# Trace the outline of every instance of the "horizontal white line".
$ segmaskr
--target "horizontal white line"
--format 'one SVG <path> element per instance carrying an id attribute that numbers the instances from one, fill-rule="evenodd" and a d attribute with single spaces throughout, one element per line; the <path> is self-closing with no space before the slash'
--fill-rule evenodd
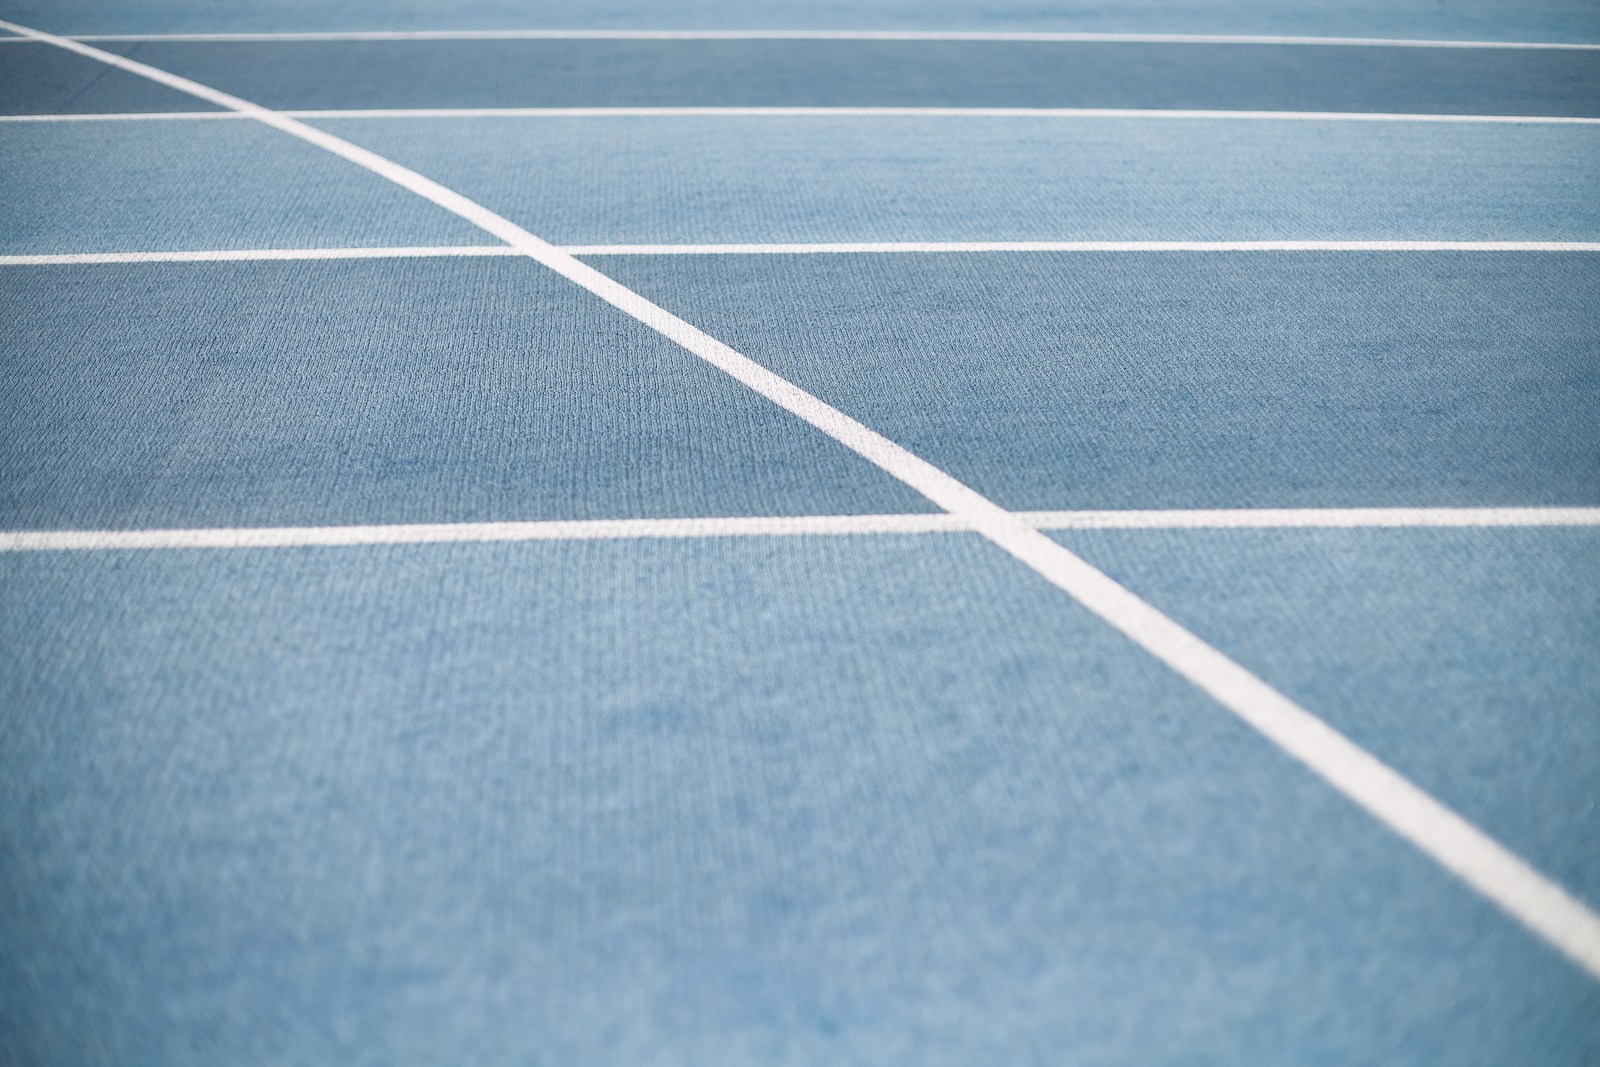
<path id="1" fill-rule="evenodd" d="M 184 112 L 84 113 L 12 114 L 0 115 L 0 123 L 84 122 L 235 120 L 243 117 L 238 112 L 225 111 Z"/>
<path id="2" fill-rule="evenodd" d="M 954 513 L 841 516 L 737 517 L 294 527 L 117 530 L 0 531 L 0 551 L 37 551 L 192 548 L 258 548 L 402 544 L 827 535 L 908 534 L 974 530 L 973 521 Z M 1050 511 L 1017 513 L 1022 522 L 1042 530 L 1288 528 L 1600 526 L 1600 508 L 1518 508 L 1392 509 L 1285 509 L 1094 511 Z"/>
<path id="3" fill-rule="evenodd" d="M 400 258 L 439 258 L 514 256 L 518 254 L 511 246 L 424 246 L 420 247 L 384 247 L 151 251 L 0 255 L 0 266 L 217 262 L 328 260 Z"/>
<path id="4" fill-rule="evenodd" d="M 485 118 L 732 117 L 807 118 L 1003 118 L 1026 119 L 1136 119 L 1475 123 L 1600 124 L 1600 117 L 1572 116 L 1468 115 L 1419 113 L 1332 112 L 1200 109 L 1033 107 L 800 106 L 671 106 L 663 107 L 639 107 L 344 109 L 286 111 L 282 113 L 307 120 L 353 118 L 400 119 Z"/>
<path id="5" fill-rule="evenodd" d="M 961 517 L 945 513 L 891 515 L 553 521 L 434 524 L 97 531 L 70 530 L 0 532 L 0 551 L 177 548 L 246 548 L 472 542 L 639 539 L 910 533 L 959 530 L 967 525 Z"/>
<path id="6" fill-rule="evenodd" d="M 510 29 L 502 30 L 339 31 L 328 32 L 100 34 L 77 35 L 74 40 L 104 42 L 297 42 L 320 41 L 479 41 L 512 40 L 807 41 L 1010 42 L 1017 43 L 1137 43 L 1219 45 L 1305 45 L 1309 46 L 1485 49 L 1598 50 L 1600 44 L 1588 43 L 1422 39 L 1281 35 L 1243 35 L 1045 31 L 790 30 Z M 28 41 L 20 37 L 5 40 Z"/>
<path id="7" fill-rule="evenodd" d="M 1497 527 L 1552 526 L 1600 526 L 1600 507 L 1498 507 L 1494 508 L 1376 508 L 1041 511 L 1019 513 L 1019 518 L 1041 530 L 1085 529 L 1312 528 Z"/>
<path id="8" fill-rule="evenodd" d="M 279 113 L 303 120 L 374 119 L 400 120 L 499 118 L 547 119 L 574 118 L 917 118 L 1094 119 L 1325 122 L 1574 125 L 1600 125 L 1600 117 L 1579 116 L 1231 110 L 1213 109 L 974 107 L 852 106 L 664 106 L 660 107 L 514 107 L 286 110 Z M 218 120 L 249 118 L 238 112 L 208 111 L 200 112 L 80 113 L 0 115 L 0 122 L 97 122 Z"/>
<path id="9" fill-rule="evenodd" d="M 744 244 L 603 244 L 557 246 L 568 255 L 598 256 L 609 255 L 761 255 L 977 253 L 1105 253 L 1344 252 L 1365 253 L 1412 252 L 1543 252 L 1600 253 L 1600 242 L 1506 241 L 1387 241 L 1279 240 L 1275 241 L 1069 241 L 805 243 Z M 509 246 L 451 246 L 143 251 L 0 255 L 0 266 L 22 266 L 378 259 L 515 257 L 519 254 Z"/>
<path id="10" fill-rule="evenodd" d="M 1050 252 L 1391 252 L 1419 251 L 1514 252 L 1600 252 L 1600 242 L 1507 241 L 1288 240 L 1253 241 L 1048 241 L 714 244 L 635 244 L 562 246 L 571 255 L 688 255 L 918 253 Z"/>

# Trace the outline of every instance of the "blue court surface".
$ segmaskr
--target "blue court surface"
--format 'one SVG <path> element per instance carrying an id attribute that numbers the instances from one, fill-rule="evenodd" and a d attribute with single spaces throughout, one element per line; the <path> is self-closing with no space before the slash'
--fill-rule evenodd
<path id="1" fill-rule="evenodd" d="M 1600 10 L 1590 3 L 982 0 L 644 3 L 0 0 L 0 1061 L 9 1064 L 1576 1064 L 1600 1063 Z"/>

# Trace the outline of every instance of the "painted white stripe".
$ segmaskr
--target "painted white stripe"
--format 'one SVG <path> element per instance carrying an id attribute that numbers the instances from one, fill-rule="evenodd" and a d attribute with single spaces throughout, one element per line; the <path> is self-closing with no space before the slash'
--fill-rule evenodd
<path id="1" fill-rule="evenodd" d="M 736 40 L 805 41 L 1011 42 L 1016 43 L 1144 43 L 1214 45 L 1280 45 L 1481 49 L 1598 50 L 1600 43 L 1536 42 L 1283 35 L 1243 35 L 1045 31 L 791 30 L 543 29 L 506 29 L 500 30 L 341 31 L 307 32 L 102 34 L 78 35 L 73 40 L 103 42 L 239 42 L 580 40 L 721 41 Z"/>
<path id="2" fill-rule="evenodd" d="M 486 118 L 555 119 L 654 118 L 810 118 L 1081 119 L 1407 123 L 1577 125 L 1600 125 L 1600 117 L 1548 115 L 1475 115 L 1408 113 L 1099 108 L 802 106 L 669 106 L 661 107 L 512 107 L 288 110 L 274 113 L 309 121 L 349 119 L 418 120 L 452 120 Z M 183 121 L 248 118 L 240 112 L 154 112 L 138 113 L 0 115 L 0 122 L 59 122 Z"/>
<path id="3" fill-rule="evenodd" d="M 260 261 L 353 260 L 398 258 L 450 258 L 519 256 L 520 252 L 507 246 L 489 246 L 363 247 L 345 248 L 198 250 L 0 255 L 0 266 L 231 262 Z"/>
<path id="4" fill-rule="evenodd" d="M 960 518 L 946 513 L 848 516 L 753 517 L 513 522 L 299 527 L 104 530 L 0 531 L 0 551 L 68 551 L 146 549 L 218 549 L 411 544 L 639 539 L 668 539 L 820 535 L 903 534 L 961 530 Z"/>
<path id="5" fill-rule="evenodd" d="M 870 254 L 969 253 L 1118 253 L 1353 252 L 1357 253 L 1438 252 L 1600 253 L 1600 242 L 1332 241 L 1240 241 L 1226 242 L 1161 241 L 1037 241 L 1033 242 L 898 242 L 802 244 L 592 245 L 559 246 L 559 250 L 573 256 Z M 506 245 L 480 246 L 453 246 L 145 251 L 0 255 L 0 266 L 21 266 L 378 259 L 513 257 L 523 253 Z"/>
<path id="6" fill-rule="evenodd" d="M 262 122 L 367 169 L 474 223 L 539 263 L 667 337 L 894 476 L 1033 570 L 1202 690 L 1398 834 L 1495 903 L 1595 977 L 1600 979 L 1600 916 L 1421 789 L 1070 551 L 943 471 L 614 280 L 469 199 L 383 157 L 303 123 L 181 77 L 77 42 L 0 21 L 0 27 L 94 58 L 214 103 L 250 114 Z"/>
<path id="7" fill-rule="evenodd" d="M 211 111 L 205 112 L 191 111 L 187 112 L 88 113 L 64 113 L 0 115 L 0 123 L 89 122 L 230 120 L 238 120 L 245 117 L 235 112 L 227 111 Z"/>
<path id="8" fill-rule="evenodd" d="M 1402 508 L 1288 509 L 1134 510 L 1110 511 L 1045 511 L 1018 513 L 1020 518 L 1039 529 L 1066 530 L 1076 529 L 1379 528 L 1458 527 L 1486 528 L 1540 526 L 1600 526 L 1600 508 L 1568 507 L 1504 507 L 1496 508 Z"/>
<path id="9" fill-rule="evenodd" d="M 1045 252 L 1097 253 L 1102 252 L 1426 252 L 1454 251 L 1475 252 L 1600 252 L 1600 242 L 1500 241 L 1415 241 L 1265 240 L 1261 241 L 1045 241 L 720 244 L 639 244 L 562 246 L 564 251 L 574 255 L 656 255 L 843 254 Z"/>
<path id="10" fill-rule="evenodd" d="M 973 530 L 966 518 L 952 513 L 731 517 L 283 527 L 0 531 L 0 552 L 159 549 L 237 549 L 451 543 L 948 533 Z M 1600 508 L 1518 508 L 1418 509 L 1292 509 L 1053 511 L 1015 513 L 1022 522 L 1042 530 L 1093 530 L 1362 528 L 1600 526 Z"/>
<path id="11" fill-rule="evenodd" d="M 1600 118 L 1580 116 L 1462 115 L 1451 114 L 1123 108 L 844 106 L 670 106 L 666 107 L 576 107 L 554 108 L 520 107 L 379 109 L 329 109 L 281 113 L 310 120 L 360 119 L 563 118 L 697 117 L 702 118 L 835 118 L 1126 119 L 1357 122 L 1547 124 L 1600 125 Z"/>

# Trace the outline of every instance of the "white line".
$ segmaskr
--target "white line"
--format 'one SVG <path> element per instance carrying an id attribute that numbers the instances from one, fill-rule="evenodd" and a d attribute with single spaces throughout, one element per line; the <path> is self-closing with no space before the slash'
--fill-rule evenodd
<path id="1" fill-rule="evenodd" d="M 669 106 L 661 107 L 521 107 L 305 110 L 280 113 L 310 120 L 357 119 L 562 118 L 853 118 L 1112 119 L 1287 121 L 1329 122 L 1334 121 L 1392 123 L 1600 124 L 1600 117 L 1535 115 L 1460 115 L 1454 114 L 1137 108 L 842 106 Z"/>
<path id="2" fill-rule="evenodd" d="M 1401 528 L 1450 527 L 1490 528 L 1540 526 L 1600 526 L 1600 508 L 1568 507 L 1501 507 L 1495 508 L 1224 509 L 1192 510 L 1050 511 L 1018 513 L 1019 517 L 1039 529 L 1190 529 Z"/>
<path id="3" fill-rule="evenodd" d="M 1588 43 L 1376 38 L 1290 35 L 1242 35 L 1044 31 L 774 30 L 523 29 L 519 30 L 446 30 L 244 33 L 88 34 L 71 38 L 78 41 L 122 42 L 474 41 L 523 40 L 790 41 L 855 41 L 1168 44 L 1222 45 L 1282 45 L 1475 49 L 1600 50 L 1600 44 Z"/>
<path id="4" fill-rule="evenodd" d="M 237 120 L 245 117 L 236 112 L 226 111 L 191 112 L 90 113 L 10 114 L 0 116 L 0 123 L 83 122 L 165 121 L 226 120 Z"/>
<path id="5" fill-rule="evenodd" d="M 947 533 L 969 531 L 974 527 L 961 516 L 949 513 L 729 517 L 284 527 L 0 531 L 0 552 L 156 549 L 230 549 L 454 543 Z M 1523 508 L 1417 509 L 1293 509 L 1050 511 L 1014 513 L 1021 522 L 1042 530 L 1278 529 L 1467 527 L 1471 528 L 1600 526 L 1600 508 Z"/>
<path id="6" fill-rule="evenodd" d="M 128 530 L 56 530 L 0 532 L 0 552 L 153 549 L 217 549 L 448 543 L 508 542 L 929 533 L 962 529 L 960 518 L 947 513 L 847 516 L 751 517 L 510 522 L 302 527 L 221 528 Z"/>
<path id="7" fill-rule="evenodd" d="M 0 266 L 124 264 L 383 259 L 390 258 L 450 258 L 519 256 L 519 251 L 504 245 L 490 246 L 359 247 L 343 248 L 150 251 L 0 255 Z"/>
<path id="8" fill-rule="evenodd" d="M 1596 978 L 1600 978 L 1600 916 L 1421 789 L 1070 551 L 943 471 L 619 283 L 478 204 L 401 165 L 313 127 L 179 76 L 76 42 L 0 21 L 0 27 L 100 60 L 247 115 L 367 169 L 476 224 L 534 260 L 667 337 L 905 483 L 1049 581 L 1206 693 L 1379 820 L 1496 904 Z"/>
<path id="9" fill-rule="evenodd" d="M 638 244 L 562 246 L 571 255 L 741 255 L 1044 252 L 1096 253 L 1103 252 L 1434 252 L 1451 251 L 1482 252 L 1600 252 L 1600 242 L 1502 241 L 1455 241 L 1263 240 L 1259 241 L 1050 241 L 710 244 Z"/>
<path id="10" fill-rule="evenodd" d="M 1394 253 L 1399 252 L 1582 253 L 1600 252 L 1600 242 L 1502 241 L 1308 241 L 1041 241 L 1019 242 L 916 242 L 660 245 L 558 245 L 560 251 L 573 256 L 892 254 L 957 253 L 1237 253 L 1308 252 Z M 0 255 L 0 266 L 22 266 L 276 261 L 514 257 L 523 253 L 506 245 L 456 246 L 248 249 L 104 252 Z"/>
<path id="11" fill-rule="evenodd" d="M 1334 122 L 1551 125 L 1600 125 L 1600 116 L 1506 115 L 1133 108 L 937 107 L 869 106 L 665 106 L 661 107 L 513 107 L 284 110 L 275 114 L 312 121 L 347 119 L 426 120 L 493 118 L 546 119 L 664 118 L 859 118 L 1036 119 Z M 188 121 L 250 117 L 238 112 L 137 113 L 0 115 L 0 122 Z"/>

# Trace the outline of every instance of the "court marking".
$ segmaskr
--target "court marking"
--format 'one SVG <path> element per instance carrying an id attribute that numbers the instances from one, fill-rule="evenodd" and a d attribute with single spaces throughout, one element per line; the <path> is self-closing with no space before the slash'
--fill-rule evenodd
<path id="1" fill-rule="evenodd" d="M 974 526 L 963 516 L 950 513 L 676 518 L 280 527 L 0 531 L 0 552 L 128 550 L 139 549 L 230 549 L 456 543 L 868 535 L 973 532 Z M 1600 507 L 1587 508 L 1235 509 L 1187 510 L 1040 511 L 1012 513 L 1021 521 L 1039 530 L 1278 529 L 1333 528 L 1437 528 L 1600 527 Z"/>
<path id="2" fill-rule="evenodd" d="M 384 157 L 298 121 L 188 79 L 87 45 L 0 20 L 0 28 L 29 36 L 253 116 L 265 124 L 361 166 L 471 222 L 691 352 L 910 486 L 935 504 L 971 524 L 971 530 L 1023 563 L 1201 690 L 1278 747 L 1593 976 L 1600 980 L 1600 915 L 1421 788 L 1069 550 L 949 474 L 626 287 L 470 199 Z"/>
<path id="3" fill-rule="evenodd" d="M 89 42 L 251 42 L 576 40 L 697 41 L 872 41 L 1059 43 L 1144 43 L 1214 45 L 1294 45 L 1299 46 L 1551 50 L 1600 50 L 1600 44 L 1579 42 L 1535 42 L 1286 35 L 1236 35 L 1039 31 L 794 30 L 522 29 L 518 30 L 447 30 L 117 34 L 91 34 L 67 36 L 61 39 Z M 27 36 L 4 40 L 28 41 Z"/>
<path id="4" fill-rule="evenodd" d="M 695 106 L 625 107 L 496 107 L 281 110 L 274 113 L 304 120 L 371 119 L 396 120 L 498 118 L 910 118 L 1147 119 L 1168 120 L 1583 125 L 1600 124 L 1600 117 L 1591 116 L 1229 110 L 1221 109 L 853 106 Z M 0 122 L 64 122 L 183 121 L 250 118 L 240 112 L 204 112 L 100 113 L 55 113 L 0 116 Z"/>
<path id="5" fill-rule="evenodd" d="M 1339 252 L 1365 253 L 1436 252 L 1516 253 L 1600 253 L 1600 242 L 1506 241 L 1386 241 L 1278 240 L 1274 241 L 1049 241 L 715 244 L 638 244 L 558 245 L 557 250 L 573 256 L 916 254 L 1047 253 L 1202 253 Z M 18 254 L 0 255 L 0 266 L 19 266 L 279 261 L 514 257 L 522 254 L 508 245 L 191 250 Z"/>

